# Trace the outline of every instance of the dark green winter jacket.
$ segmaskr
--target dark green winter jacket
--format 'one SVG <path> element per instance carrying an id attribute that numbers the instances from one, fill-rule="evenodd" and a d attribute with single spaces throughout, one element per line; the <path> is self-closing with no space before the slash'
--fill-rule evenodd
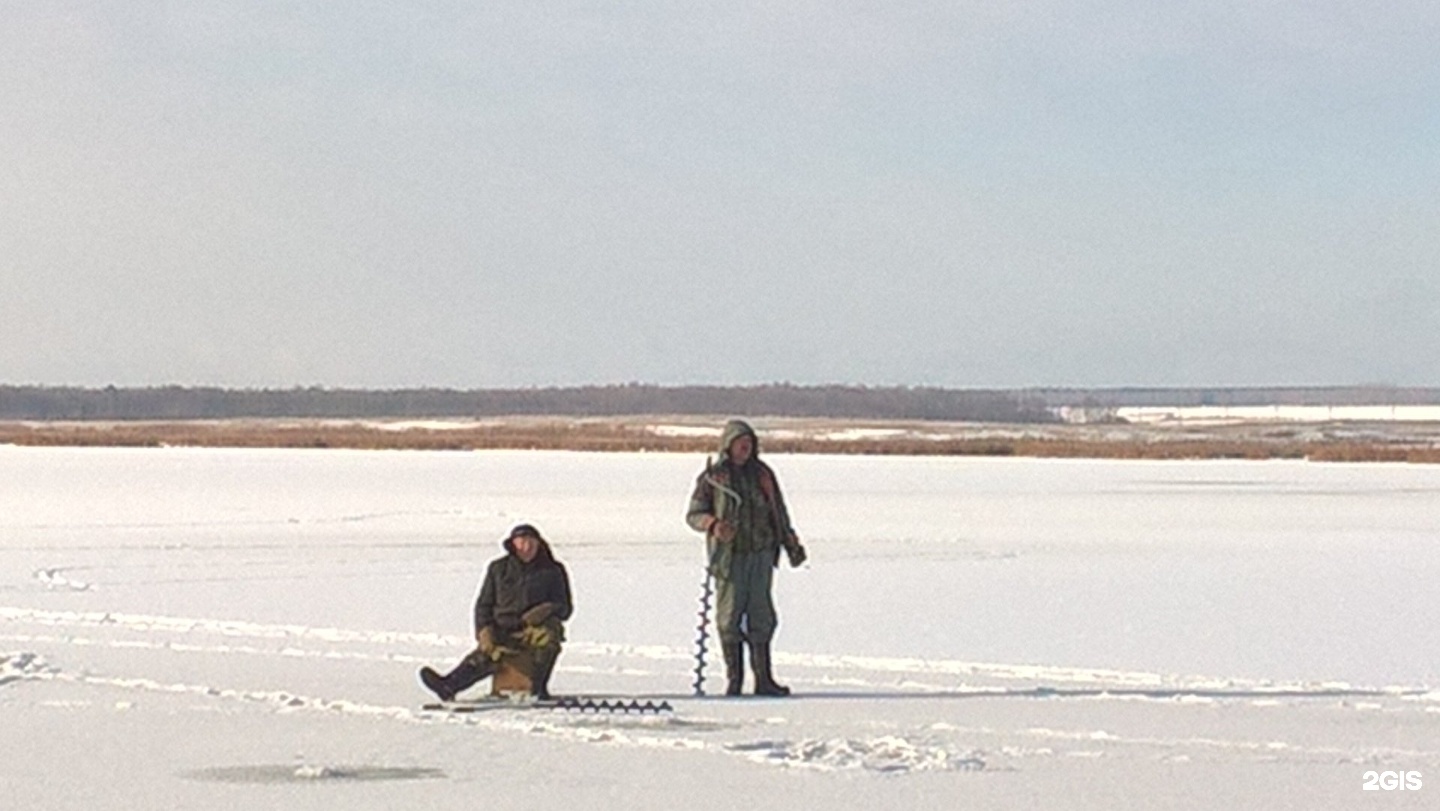
<path id="1" fill-rule="evenodd" d="M 490 625 L 495 631 L 506 634 L 519 630 L 524 624 L 521 616 L 527 611 L 546 602 L 556 604 L 551 616 L 561 621 L 568 620 L 573 610 L 568 574 L 564 566 L 555 559 L 547 542 L 541 539 L 536 556 L 527 564 L 516 555 L 511 540 L 506 540 L 504 545 L 507 555 L 490 562 L 474 607 L 474 625 L 476 633 Z"/>

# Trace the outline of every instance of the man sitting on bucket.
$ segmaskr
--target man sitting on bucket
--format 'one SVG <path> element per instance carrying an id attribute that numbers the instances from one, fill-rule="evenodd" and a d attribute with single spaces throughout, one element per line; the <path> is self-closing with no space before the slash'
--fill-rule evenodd
<path id="1" fill-rule="evenodd" d="M 445 676 L 426 666 L 419 671 L 420 681 L 443 701 L 453 701 L 458 693 L 495 674 L 499 665 L 510 665 L 529 676 L 534 696 L 548 699 L 548 683 L 564 639 L 562 623 L 570 617 L 573 609 L 568 575 L 563 565 L 555 559 L 548 544 L 533 525 L 521 524 L 513 528 L 502 544 L 507 554 L 490 562 L 474 607 L 474 627 L 478 647 Z"/>

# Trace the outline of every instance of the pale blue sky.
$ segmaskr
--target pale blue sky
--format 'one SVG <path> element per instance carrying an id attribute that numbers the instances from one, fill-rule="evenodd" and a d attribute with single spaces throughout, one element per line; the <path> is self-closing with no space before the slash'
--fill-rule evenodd
<path id="1" fill-rule="evenodd" d="M 615 382 L 932 384 L 949 386 L 1440 383 L 1440 134 L 1440 6 L 1427 2 L 1090 2 L 660 3 L 428 3 L 0 2 L 0 383 L 491 387 Z"/>

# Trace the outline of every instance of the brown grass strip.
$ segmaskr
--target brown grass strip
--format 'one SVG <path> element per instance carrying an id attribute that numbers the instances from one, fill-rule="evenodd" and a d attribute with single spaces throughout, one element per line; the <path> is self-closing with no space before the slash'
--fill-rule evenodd
<path id="1" fill-rule="evenodd" d="M 422 427 L 386 428 L 364 423 L 334 422 L 239 421 L 0 423 L 0 443 L 27 446 L 274 448 L 339 448 L 373 450 L 470 450 L 493 449 L 557 450 L 601 452 L 670 452 L 703 454 L 715 451 L 715 438 L 656 434 L 645 424 L 620 421 L 518 418 L 436 430 Z M 1440 463 L 1440 447 L 1421 442 L 1296 439 L 1294 432 L 1265 432 L 1249 437 L 1201 438 L 1159 434 L 1110 440 L 1087 437 L 914 437 L 851 439 L 784 436 L 764 439 L 769 453 L 1044 457 L 1048 458 L 1182 460 L 1231 459 L 1305 459 L 1328 462 L 1379 462 Z"/>

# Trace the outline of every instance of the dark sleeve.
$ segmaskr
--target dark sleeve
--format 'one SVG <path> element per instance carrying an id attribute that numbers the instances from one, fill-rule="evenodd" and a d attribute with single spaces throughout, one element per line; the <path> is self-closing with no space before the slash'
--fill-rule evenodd
<path id="1" fill-rule="evenodd" d="M 792 526 L 788 510 L 778 478 L 774 474 L 773 470 L 770 470 L 770 475 L 774 484 L 776 516 L 783 534 L 781 541 L 782 545 L 789 546 L 797 534 Z"/>
<path id="2" fill-rule="evenodd" d="M 686 518 L 687 524 L 697 532 L 706 532 L 705 518 L 714 514 L 714 495 L 713 486 L 708 479 L 708 469 L 698 477 L 689 502 Z"/>
<path id="3" fill-rule="evenodd" d="M 563 565 L 557 562 L 556 566 L 558 570 L 558 588 L 559 594 L 556 599 L 557 607 L 553 616 L 563 621 L 567 621 L 573 613 L 573 605 L 570 584 L 567 571 Z"/>
<path id="4" fill-rule="evenodd" d="M 474 629 L 477 634 L 482 628 L 495 624 L 495 609 L 498 586 L 498 561 L 491 563 L 488 568 L 477 598 L 474 609 Z"/>

